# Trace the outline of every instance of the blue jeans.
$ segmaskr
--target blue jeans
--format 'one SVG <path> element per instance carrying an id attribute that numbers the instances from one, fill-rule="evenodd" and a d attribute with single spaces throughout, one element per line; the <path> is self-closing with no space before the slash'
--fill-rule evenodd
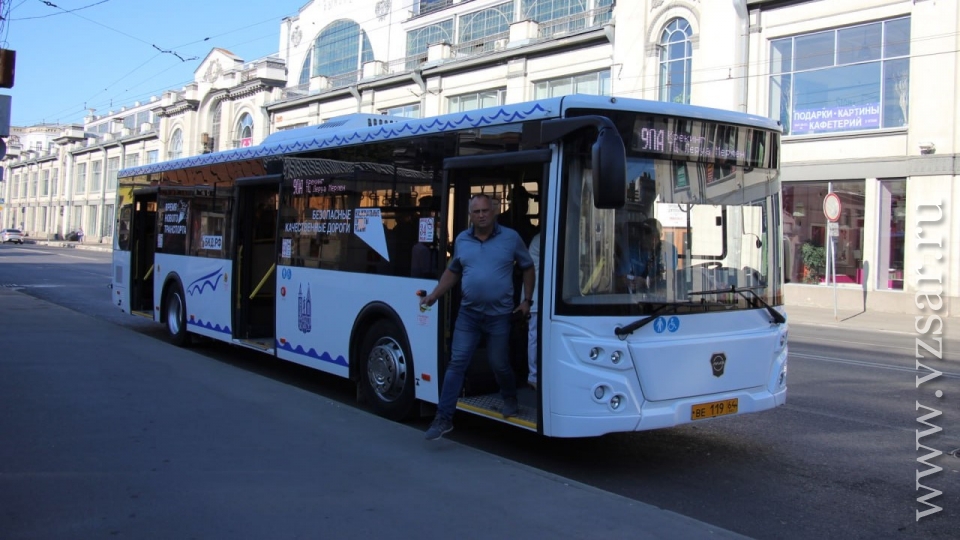
<path id="1" fill-rule="evenodd" d="M 499 315 L 488 315 L 470 310 L 460 310 L 454 330 L 451 348 L 451 359 L 446 370 L 436 415 L 452 422 L 458 398 L 463 386 L 465 374 L 482 337 L 486 336 L 488 360 L 494 372 L 503 400 L 516 399 L 517 394 L 515 379 L 509 357 L 509 340 L 511 328 L 511 314 Z"/>

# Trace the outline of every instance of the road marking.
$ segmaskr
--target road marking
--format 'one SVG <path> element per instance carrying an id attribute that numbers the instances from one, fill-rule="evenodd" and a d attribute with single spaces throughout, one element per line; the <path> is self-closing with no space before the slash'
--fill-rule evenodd
<path id="1" fill-rule="evenodd" d="M 63 257 L 79 259 L 84 260 L 98 261 L 102 259 L 95 258 L 76 256 L 72 255 L 68 255 L 62 254 Z"/>
<path id="2" fill-rule="evenodd" d="M 794 322 L 790 322 L 791 328 L 797 326 L 815 328 L 832 328 L 844 331 L 856 330 L 864 332 L 879 332 L 888 334 L 903 335 L 917 335 L 909 332 L 893 330 L 868 328 L 861 328 L 841 325 L 840 323 L 835 324 L 813 323 L 792 321 Z"/>
<path id="3" fill-rule="evenodd" d="M 790 352 L 788 356 L 799 358 L 842 364 L 857 366 L 891 370 L 904 372 L 917 373 L 917 369 L 913 367 L 895 366 L 881 363 L 852 360 Z M 942 371 L 942 376 L 947 378 L 960 379 L 960 373 Z"/>
<path id="4" fill-rule="evenodd" d="M 862 342 L 837 339 L 822 338 L 822 337 L 815 335 L 796 334 L 792 332 L 790 334 L 790 343 L 793 344 L 795 338 L 803 338 L 814 339 L 817 343 L 822 342 L 832 342 L 849 344 L 862 345 L 874 347 L 878 344 L 874 343 Z M 893 349 L 909 351 L 913 351 L 915 349 L 908 347 L 884 346 L 884 349 Z M 811 343 L 811 345 L 816 345 L 815 343 Z"/>

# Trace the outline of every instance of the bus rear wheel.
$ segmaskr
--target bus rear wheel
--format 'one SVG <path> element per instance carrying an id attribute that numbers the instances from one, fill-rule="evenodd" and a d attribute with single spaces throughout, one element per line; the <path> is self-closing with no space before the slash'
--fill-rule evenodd
<path id="1" fill-rule="evenodd" d="M 186 310 L 185 301 L 182 289 L 178 284 L 174 283 L 168 289 L 165 301 L 164 320 L 167 329 L 168 337 L 171 343 L 178 346 L 186 346 L 189 342 L 189 336 L 186 326 Z"/>
<path id="2" fill-rule="evenodd" d="M 386 320 L 380 320 L 373 324 L 366 334 L 360 352 L 361 367 L 360 372 L 360 382 L 362 395 L 370 404 L 376 414 L 390 419 L 399 421 L 408 418 L 413 411 L 415 400 L 414 375 L 412 358 L 404 342 L 401 332 L 394 323 Z"/>

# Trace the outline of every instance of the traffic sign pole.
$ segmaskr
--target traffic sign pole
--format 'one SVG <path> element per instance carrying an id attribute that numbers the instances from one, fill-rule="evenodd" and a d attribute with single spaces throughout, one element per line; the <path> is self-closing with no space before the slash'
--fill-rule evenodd
<path id="1" fill-rule="evenodd" d="M 823 203 L 823 209 L 825 217 L 827 220 L 827 266 L 827 280 L 832 279 L 834 296 L 834 311 L 835 321 L 838 320 L 838 298 L 836 268 L 836 250 L 835 239 L 838 235 L 839 231 L 839 219 L 842 212 L 842 204 L 838 195 L 832 191 L 832 182 L 828 182 L 828 193 L 825 197 Z"/>

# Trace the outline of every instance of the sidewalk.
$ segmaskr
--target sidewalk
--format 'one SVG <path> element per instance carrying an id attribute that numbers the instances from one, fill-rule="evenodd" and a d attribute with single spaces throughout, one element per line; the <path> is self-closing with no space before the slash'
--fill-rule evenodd
<path id="1" fill-rule="evenodd" d="M 34 538 L 269 538 L 532 538 L 577 539 L 597 537 L 643 539 L 680 538 L 744 538 L 734 533 L 446 440 L 425 442 L 421 431 L 332 401 L 317 394 L 17 292 L 0 287 L 0 409 L 0 528 L 5 539 Z"/>
<path id="2" fill-rule="evenodd" d="M 829 308 L 786 305 L 785 309 L 789 324 L 819 326 L 855 330 L 888 332 L 918 335 L 915 317 L 921 315 L 875 311 L 867 311 L 838 308 L 835 315 L 834 308 Z M 960 317 L 943 317 L 943 336 L 953 339 L 960 338 Z M 931 316 L 933 312 L 925 312 L 919 323 L 921 330 L 927 323 L 927 317 Z M 929 330 L 936 330 L 938 326 L 934 323 Z"/>
<path id="3" fill-rule="evenodd" d="M 111 244 L 88 242 L 83 242 L 59 240 L 34 240 L 27 238 L 24 243 L 31 243 L 37 245 L 70 248 L 93 251 L 106 252 L 112 252 L 113 250 Z"/>

